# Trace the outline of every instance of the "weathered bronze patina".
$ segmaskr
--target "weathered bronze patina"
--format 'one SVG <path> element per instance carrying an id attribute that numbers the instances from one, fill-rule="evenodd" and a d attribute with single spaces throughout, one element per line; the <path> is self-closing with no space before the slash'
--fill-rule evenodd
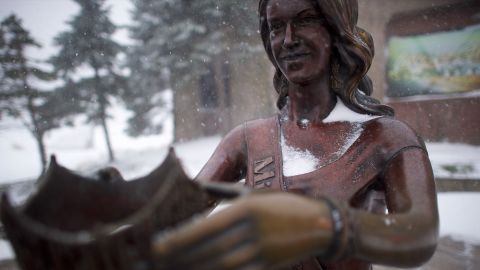
<path id="1" fill-rule="evenodd" d="M 102 169 L 101 181 L 80 176 L 58 165 L 53 158 L 45 175 L 39 179 L 37 191 L 22 205 L 13 207 L 5 194 L 2 199 L 1 219 L 8 237 L 15 251 L 18 264 L 22 269 L 29 270 L 87 270 L 122 270 L 154 269 L 151 254 L 151 242 L 154 235 L 174 226 L 207 208 L 209 199 L 206 190 L 190 180 L 184 173 L 175 155 L 171 151 L 164 163 L 147 176 L 131 181 L 111 181 L 111 174 Z"/>
<path id="2" fill-rule="evenodd" d="M 370 269 L 372 263 L 404 267 L 418 266 L 428 260 L 435 250 L 438 234 L 438 214 L 432 170 L 424 144 L 414 131 L 393 117 L 393 110 L 370 97 L 373 85 L 366 75 L 373 57 L 373 43 L 369 34 L 357 26 L 358 5 L 356 0 L 260 0 L 259 7 L 261 33 L 266 51 L 276 70 L 273 84 L 279 95 L 277 104 L 280 110 L 279 114 L 270 118 L 251 121 L 232 130 L 222 141 L 197 178 L 201 182 L 235 182 L 245 177 L 247 185 L 260 191 L 234 201 L 230 208 L 158 238 L 152 247 L 158 258 L 169 260 L 171 269 L 302 269 Z M 283 175 L 281 136 L 292 147 L 312 154 L 318 161 L 315 171 L 287 177 Z M 353 120 L 324 121 L 340 101 L 352 112 L 374 116 L 365 121 Z M 354 130 L 362 131 L 345 152 L 340 150 Z M 281 193 L 269 193 L 264 190 L 286 191 Z"/>

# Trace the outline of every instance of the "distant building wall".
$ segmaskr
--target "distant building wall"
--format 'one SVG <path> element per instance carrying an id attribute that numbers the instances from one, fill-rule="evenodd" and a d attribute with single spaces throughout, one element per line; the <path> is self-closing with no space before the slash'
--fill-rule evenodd
<path id="1" fill-rule="evenodd" d="M 272 114 L 275 110 L 274 106 L 276 98 L 276 94 L 271 81 L 273 76 L 272 67 L 264 52 L 256 52 L 249 56 L 239 57 L 220 55 L 215 59 L 213 66 L 214 86 L 209 85 L 215 93 L 216 106 L 204 107 L 201 94 L 202 77 L 194 77 L 186 83 L 175 90 L 174 106 L 175 122 L 175 140 L 180 141 L 218 134 L 223 135 L 236 126 L 248 120 L 267 116 Z"/>
<path id="2" fill-rule="evenodd" d="M 418 101 L 391 102 L 390 105 L 394 107 L 398 118 L 406 120 L 410 126 L 414 127 L 423 137 L 430 140 L 439 142 L 443 141 L 460 142 L 480 145 L 480 127 L 478 118 L 480 115 L 480 98 L 450 98 L 446 99 L 429 99 Z"/>
<path id="3" fill-rule="evenodd" d="M 388 52 L 387 47 L 389 39 L 394 36 L 411 36 L 446 31 L 480 23 L 480 6 L 478 1 L 432 0 L 360 0 L 359 5 L 359 25 L 371 33 L 375 42 L 376 54 L 369 74 L 374 83 L 374 96 L 394 107 L 397 117 L 406 122 L 416 130 L 428 141 L 447 141 L 480 145 L 480 122 L 477 117 L 480 113 L 480 99 L 479 90 L 473 92 L 438 95 L 421 95 L 413 97 L 388 97 L 396 90 L 392 89 L 387 78 L 387 63 Z"/>
<path id="4" fill-rule="evenodd" d="M 265 53 L 262 51 L 256 57 L 248 59 L 238 59 L 233 61 L 233 66 L 239 67 L 236 71 L 232 73 L 232 104 L 230 108 L 232 120 L 231 124 L 228 130 L 246 121 L 268 116 L 274 113 L 276 110 L 275 104 L 277 96 L 272 83 L 273 75 L 273 67 L 267 58 Z"/>

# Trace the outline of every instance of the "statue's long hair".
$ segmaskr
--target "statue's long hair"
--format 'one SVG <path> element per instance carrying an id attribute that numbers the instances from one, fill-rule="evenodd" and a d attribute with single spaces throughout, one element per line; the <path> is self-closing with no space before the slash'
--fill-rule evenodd
<path id="1" fill-rule="evenodd" d="M 374 49 L 373 40 L 370 34 L 356 25 L 358 18 L 358 4 L 357 0 L 311 0 L 316 6 L 325 19 L 332 39 L 331 73 L 334 74 L 331 78 L 339 82 L 332 89 L 351 110 L 364 114 L 383 115 L 393 116 L 394 112 L 392 108 L 382 104 L 377 100 L 370 96 L 373 90 L 371 79 L 366 74 L 370 68 L 374 53 Z M 288 81 L 282 73 L 277 65 L 272 52 L 270 41 L 269 27 L 266 16 L 266 9 L 269 0 L 260 0 L 259 5 L 260 32 L 263 44 L 270 60 L 274 65 L 276 70 L 273 80 L 274 86 L 279 95 L 276 106 L 280 109 L 285 106 L 288 94 Z"/>

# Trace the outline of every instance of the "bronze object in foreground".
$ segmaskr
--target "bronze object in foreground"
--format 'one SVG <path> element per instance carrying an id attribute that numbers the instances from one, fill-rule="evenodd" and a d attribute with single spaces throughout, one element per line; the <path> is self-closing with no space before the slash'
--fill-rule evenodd
<path id="1" fill-rule="evenodd" d="M 205 210 L 208 205 L 209 196 L 205 190 L 186 176 L 172 150 L 163 164 L 147 176 L 131 181 L 104 182 L 99 180 L 89 179 L 78 175 L 57 164 L 53 157 L 48 171 L 38 181 L 37 191 L 22 205 L 13 207 L 5 193 L 2 198 L 1 216 L 7 235 L 15 251 L 19 266 L 26 270 L 102 269 L 129 270 L 154 269 L 151 257 L 151 240 L 154 234 L 161 232 L 178 224 Z"/>

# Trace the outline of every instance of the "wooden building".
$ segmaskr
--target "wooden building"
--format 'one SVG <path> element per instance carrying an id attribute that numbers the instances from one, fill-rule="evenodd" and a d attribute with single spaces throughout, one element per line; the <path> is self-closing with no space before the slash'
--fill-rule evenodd
<path id="1" fill-rule="evenodd" d="M 189 81 L 187 85 L 175 90 L 174 103 L 175 125 L 175 140 L 180 141 L 218 134 L 224 134 L 237 125 L 249 119 L 253 119 L 272 114 L 275 110 L 274 106 L 276 95 L 271 82 L 272 74 L 272 67 L 265 54 L 262 49 L 246 57 L 237 57 L 233 55 L 218 55 L 210 66 L 207 71 Z M 261 45 L 259 38 L 257 46 L 259 50 Z"/>

